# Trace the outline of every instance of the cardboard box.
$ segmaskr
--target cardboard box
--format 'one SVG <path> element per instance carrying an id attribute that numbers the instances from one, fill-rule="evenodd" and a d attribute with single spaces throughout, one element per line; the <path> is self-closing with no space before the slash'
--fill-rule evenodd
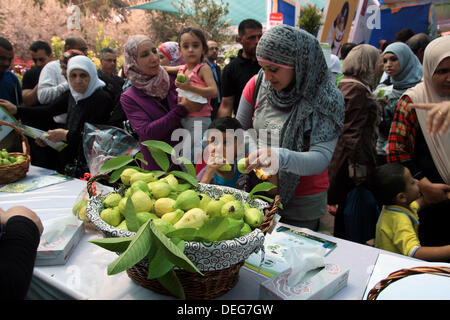
<path id="1" fill-rule="evenodd" d="M 47 237 L 41 237 L 41 241 L 38 247 L 35 263 L 36 266 L 65 265 L 73 250 L 78 244 L 84 233 L 84 222 L 77 220 L 77 222 L 66 224 L 61 226 L 62 230 L 61 234 L 53 235 L 50 242 Z"/>
<path id="2" fill-rule="evenodd" d="M 304 279 L 295 287 L 289 287 L 287 283 L 287 279 L 292 269 L 290 268 L 279 274 L 273 278 L 261 283 L 260 286 L 259 299 L 264 300 L 324 300 L 328 299 L 347 285 L 349 269 L 343 269 L 336 264 L 326 263 L 324 267 L 308 271 L 305 275 Z"/>

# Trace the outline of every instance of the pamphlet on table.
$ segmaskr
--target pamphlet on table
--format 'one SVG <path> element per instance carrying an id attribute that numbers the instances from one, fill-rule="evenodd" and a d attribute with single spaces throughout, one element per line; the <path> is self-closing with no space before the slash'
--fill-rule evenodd
<path id="1" fill-rule="evenodd" d="M 0 121 L 7 122 L 16 126 L 22 130 L 24 134 L 29 137 L 34 139 L 38 138 L 44 141 L 46 144 L 59 152 L 65 148 L 67 144 L 63 142 L 53 142 L 47 139 L 46 135 L 46 131 L 41 130 L 36 128 L 25 125 L 20 123 L 2 107 L 0 107 Z M 0 126 L 0 141 L 4 139 L 13 129 L 10 127 L 4 126 Z"/>

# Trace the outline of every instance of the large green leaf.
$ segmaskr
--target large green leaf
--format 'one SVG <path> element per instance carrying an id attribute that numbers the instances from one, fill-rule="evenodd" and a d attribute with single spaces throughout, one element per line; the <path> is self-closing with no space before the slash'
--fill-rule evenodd
<path id="1" fill-rule="evenodd" d="M 193 241 L 197 236 L 198 230 L 194 228 L 182 228 L 170 232 L 165 235 L 171 238 L 177 237 L 186 241 Z"/>
<path id="2" fill-rule="evenodd" d="M 147 140 L 142 142 L 142 144 L 148 148 L 158 149 L 159 150 L 163 151 L 168 154 L 172 155 L 175 154 L 173 147 L 166 143 L 166 142 L 155 140 Z"/>
<path id="3" fill-rule="evenodd" d="M 107 274 L 110 275 L 116 274 L 126 270 L 130 268 L 147 256 L 151 246 L 151 242 L 152 238 L 151 233 L 149 226 L 150 219 L 140 227 L 136 235 L 128 247 L 116 260 L 109 264 L 107 270 Z"/>
<path id="4" fill-rule="evenodd" d="M 144 156 L 141 152 L 137 152 L 139 153 L 136 153 L 135 158 L 136 159 L 142 162 L 147 165 L 148 165 L 148 163 L 145 159 Z"/>
<path id="5" fill-rule="evenodd" d="M 149 150 L 153 158 L 160 168 L 166 172 L 167 172 L 170 166 L 169 158 L 168 158 L 167 154 L 163 151 L 162 150 L 151 147 L 148 147 Z"/>
<path id="6" fill-rule="evenodd" d="M 156 253 L 153 258 L 149 260 L 149 264 L 148 279 L 152 279 L 161 277 L 165 274 L 171 269 L 173 268 L 174 264 L 168 260 L 165 249 L 159 247 Z M 181 251 L 184 251 L 184 242 L 179 239 L 174 242 Z"/>
<path id="7" fill-rule="evenodd" d="M 199 186 L 198 182 L 195 176 L 193 176 L 185 172 L 175 170 L 170 172 L 172 174 L 175 176 L 176 176 L 185 180 L 192 185 L 192 186 L 197 187 Z"/>
<path id="8" fill-rule="evenodd" d="M 197 241 L 213 242 L 220 238 L 223 233 L 231 226 L 228 219 L 224 217 L 213 217 L 208 219 L 198 231 L 197 234 Z"/>
<path id="9" fill-rule="evenodd" d="M 186 299 L 185 295 L 184 290 L 181 283 L 176 275 L 175 271 L 172 268 L 171 270 L 161 277 L 157 278 L 158 282 L 171 293 L 171 294 L 180 299 Z"/>
<path id="10" fill-rule="evenodd" d="M 105 162 L 100 168 L 99 171 L 102 172 L 107 172 L 118 169 L 126 165 L 134 160 L 132 156 L 126 155 L 121 155 Z"/>
<path id="11" fill-rule="evenodd" d="M 196 177 L 196 172 L 195 167 L 192 163 L 191 161 L 184 157 L 181 157 L 176 160 L 179 160 L 185 166 L 188 171 L 188 173 L 194 177 Z"/>
<path id="12" fill-rule="evenodd" d="M 118 252 L 120 253 L 125 251 L 134 238 L 135 237 L 122 237 L 118 238 L 101 238 L 88 241 L 99 246 L 107 250 L 114 252 Z"/>
<path id="13" fill-rule="evenodd" d="M 166 236 L 160 231 L 156 227 L 152 220 L 149 225 L 151 230 L 156 238 L 155 240 L 159 243 L 161 247 L 166 249 L 166 254 L 168 259 L 177 266 L 184 269 L 189 272 L 197 272 L 202 274 L 198 269 L 186 255 Z"/>
<path id="14" fill-rule="evenodd" d="M 159 246 L 156 252 L 156 253 L 153 257 L 149 262 L 148 277 L 146 278 L 151 279 L 153 279 L 161 277 L 173 268 L 174 264 L 169 260 L 168 259 L 166 255 L 166 250 L 160 247 Z"/>
<path id="15" fill-rule="evenodd" d="M 250 193 L 248 194 L 253 195 L 254 193 L 261 192 L 265 192 L 277 187 L 275 185 L 269 182 L 263 182 L 258 184 L 250 191 Z"/>
<path id="16" fill-rule="evenodd" d="M 139 224 L 138 222 L 136 213 L 135 208 L 131 199 L 131 197 L 128 197 L 126 202 L 125 209 L 125 218 L 127 227 L 129 231 L 133 232 L 137 232 L 139 228 Z"/>

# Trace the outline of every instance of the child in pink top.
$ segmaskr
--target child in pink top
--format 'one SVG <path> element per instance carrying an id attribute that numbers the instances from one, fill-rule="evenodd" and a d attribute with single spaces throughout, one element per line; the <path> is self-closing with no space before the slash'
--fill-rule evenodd
<path id="1" fill-rule="evenodd" d="M 192 145 L 191 156 L 184 155 L 194 163 L 201 163 L 201 143 L 204 131 L 207 129 L 211 121 L 210 117 L 211 115 L 212 107 L 209 99 L 217 97 L 217 86 L 211 68 L 204 62 L 204 56 L 208 49 L 206 38 L 201 30 L 192 28 L 185 28 L 180 34 L 179 40 L 180 46 L 180 51 L 185 61 L 185 65 L 179 67 L 178 72 L 186 76 L 186 81 L 182 83 L 175 79 L 175 84 L 178 88 L 195 94 L 202 97 L 207 98 L 207 103 L 196 111 L 191 113 L 181 121 L 182 126 L 190 132 Z M 194 128 L 200 130 L 201 123 L 201 132 L 194 132 Z M 196 151 L 194 157 L 192 151 Z"/>

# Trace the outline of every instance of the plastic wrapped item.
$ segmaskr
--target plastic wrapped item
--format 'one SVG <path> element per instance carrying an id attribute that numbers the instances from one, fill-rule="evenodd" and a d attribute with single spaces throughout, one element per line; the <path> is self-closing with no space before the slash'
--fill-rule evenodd
<path id="1" fill-rule="evenodd" d="M 180 97 L 184 97 L 189 100 L 197 103 L 204 104 L 208 102 L 208 99 L 192 92 L 183 90 L 184 89 L 177 88 L 176 91 L 178 92 L 178 96 Z"/>
<path id="2" fill-rule="evenodd" d="M 121 155 L 128 155 L 133 156 L 140 150 L 138 141 L 128 133 L 122 129 L 116 127 L 103 125 L 93 125 L 85 122 L 83 137 L 83 147 L 84 153 L 90 174 L 93 176 L 97 175 L 101 166 L 107 161 Z"/>

